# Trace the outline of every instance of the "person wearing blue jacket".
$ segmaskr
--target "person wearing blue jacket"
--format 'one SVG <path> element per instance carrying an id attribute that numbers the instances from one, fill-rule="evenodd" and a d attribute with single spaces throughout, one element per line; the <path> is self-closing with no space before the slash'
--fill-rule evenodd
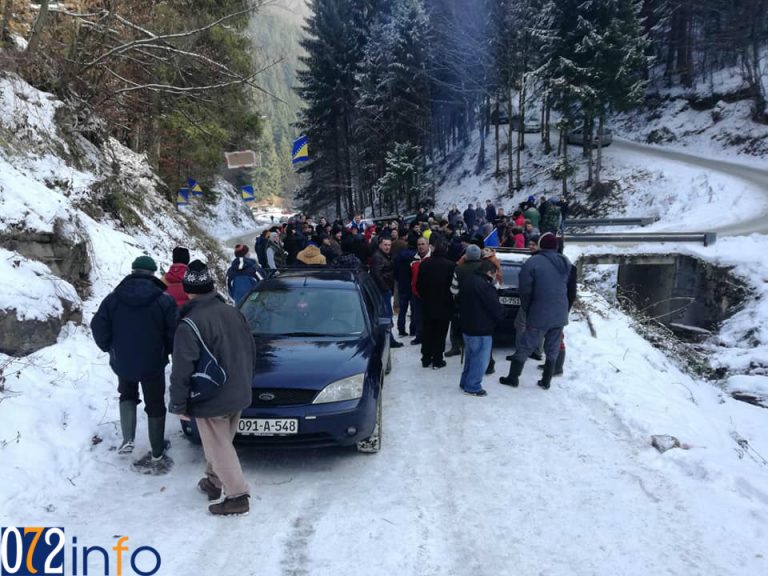
<path id="1" fill-rule="evenodd" d="M 500 383 L 514 387 L 518 386 L 520 377 L 526 360 L 538 347 L 543 339 L 546 358 L 542 378 L 537 384 L 544 389 L 549 389 L 559 351 L 562 332 L 568 321 L 570 303 L 575 299 L 576 285 L 576 276 L 571 273 L 572 264 L 566 257 L 558 252 L 558 239 L 553 233 L 544 233 L 539 240 L 539 251 L 528 259 L 521 268 L 519 276 L 519 287 L 521 302 L 521 310 L 525 313 L 526 323 L 524 332 L 518 335 L 516 342 L 516 350 L 511 362 L 508 376 L 500 378 Z"/>
<path id="2" fill-rule="evenodd" d="M 118 450 L 120 454 L 133 453 L 136 427 L 136 408 L 139 403 L 139 385 L 141 385 L 148 421 L 148 430 L 151 452 L 135 465 L 156 467 L 164 459 L 167 446 L 164 436 L 166 411 L 165 400 L 165 368 L 173 348 L 173 340 L 177 322 L 177 307 L 172 297 L 166 293 L 166 285 L 154 275 L 158 267 L 150 256 L 140 256 L 133 261 L 131 273 L 103 300 L 91 322 L 93 337 L 98 347 L 109 354 L 110 366 L 118 378 L 120 417 L 123 440 Z"/>
<path id="3" fill-rule="evenodd" d="M 246 245 L 238 244 L 235 248 L 235 258 L 232 262 L 227 272 L 227 283 L 228 293 L 236 305 L 265 277 L 265 273 L 255 260 L 247 257 L 249 249 Z"/>

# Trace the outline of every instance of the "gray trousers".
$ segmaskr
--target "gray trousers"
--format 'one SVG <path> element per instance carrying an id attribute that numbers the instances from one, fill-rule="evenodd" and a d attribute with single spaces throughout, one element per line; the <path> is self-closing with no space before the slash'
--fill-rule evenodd
<path id="1" fill-rule="evenodd" d="M 560 346 L 563 327 L 559 327 L 546 329 L 540 329 L 527 326 L 522 332 L 517 331 L 516 343 L 515 360 L 524 364 L 531 353 L 538 349 L 542 342 L 544 343 L 544 351 L 546 355 L 546 361 L 554 363 L 559 355 Z"/>
<path id="2" fill-rule="evenodd" d="M 249 493 L 248 487 L 245 481 L 239 459 L 233 445 L 233 441 L 240 417 L 240 412 L 219 417 L 201 418 L 195 418 L 201 439 L 205 456 L 207 461 L 206 476 L 217 488 L 222 488 L 226 496 L 230 498 Z"/>

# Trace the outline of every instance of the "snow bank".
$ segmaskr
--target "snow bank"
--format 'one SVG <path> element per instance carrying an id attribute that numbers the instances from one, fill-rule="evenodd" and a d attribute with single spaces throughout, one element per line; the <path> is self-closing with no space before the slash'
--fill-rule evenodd
<path id="1" fill-rule="evenodd" d="M 0 248 L 0 310 L 15 310 L 18 320 L 43 320 L 52 316 L 59 316 L 63 313 L 62 298 L 80 306 L 80 300 L 74 288 L 68 283 L 52 274 L 44 264 L 26 259 L 13 252 Z"/>
<path id="2" fill-rule="evenodd" d="M 174 246 L 188 246 L 193 257 L 205 260 L 221 274 L 230 261 L 219 244 L 202 230 L 224 237 L 235 231 L 251 231 L 255 226 L 252 216 L 222 180 L 219 202 L 202 217 L 194 211 L 180 211 L 163 196 L 165 189 L 143 155 L 134 153 L 112 138 L 97 146 L 72 133 L 63 138 L 57 117 L 67 112 L 61 103 L 10 75 L 0 76 L 0 240 L 6 248 L 0 250 L 0 309 L 14 309 L 20 319 L 43 319 L 61 312 L 60 295 L 83 306 L 83 325 L 68 324 L 60 331 L 58 343 L 18 359 L 0 354 L 0 460 L 3 464 L 0 521 L 13 509 L 39 512 L 55 510 L 63 483 L 70 487 L 86 484 L 82 479 L 102 475 L 93 452 L 107 454 L 117 443 L 117 381 L 109 367 L 107 355 L 96 348 L 87 326 L 101 301 L 130 270 L 132 261 L 142 253 L 154 257 L 162 271 L 169 267 Z M 52 234 L 54 229 L 86 239 L 91 262 L 89 296 L 83 303 L 71 285 L 53 275 L 47 266 L 10 250 L 16 235 Z"/>

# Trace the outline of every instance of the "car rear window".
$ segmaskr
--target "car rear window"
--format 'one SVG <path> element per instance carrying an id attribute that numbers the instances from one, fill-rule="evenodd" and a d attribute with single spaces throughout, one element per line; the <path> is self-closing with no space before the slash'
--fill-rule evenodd
<path id="1" fill-rule="evenodd" d="M 357 293 L 351 290 L 309 287 L 275 290 L 258 290 L 252 293 L 242 305 L 241 310 L 245 316 L 254 335 L 321 336 L 337 336 L 360 335 L 365 329 L 365 324 L 361 301 Z"/>
<path id="2" fill-rule="evenodd" d="M 502 273 L 502 288 L 519 288 L 519 276 L 521 265 L 508 263 L 502 263 L 501 269 Z"/>

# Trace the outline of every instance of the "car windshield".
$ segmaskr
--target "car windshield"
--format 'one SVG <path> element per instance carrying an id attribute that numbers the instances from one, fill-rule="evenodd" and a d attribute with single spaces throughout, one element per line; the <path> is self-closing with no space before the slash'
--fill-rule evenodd
<path id="1" fill-rule="evenodd" d="M 253 292 L 243 304 L 241 310 L 247 320 L 252 332 L 256 335 L 309 337 L 316 336 L 342 336 L 359 335 L 364 331 L 365 325 L 361 301 L 355 292 L 350 290 L 312 287 L 303 287 L 274 290 L 262 290 Z"/>
<path id="2" fill-rule="evenodd" d="M 521 265 L 502 263 L 501 269 L 503 278 L 502 285 L 503 288 L 518 288 L 519 284 L 519 276 Z"/>

